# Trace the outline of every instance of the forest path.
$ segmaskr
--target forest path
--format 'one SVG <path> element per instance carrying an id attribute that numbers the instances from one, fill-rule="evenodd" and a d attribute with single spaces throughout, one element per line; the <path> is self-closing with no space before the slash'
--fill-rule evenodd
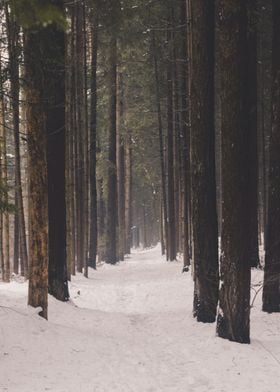
<path id="1" fill-rule="evenodd" d="M 182 266 L 180 262 L 167 263 L 160 254 L 160 248 L 133 253 L 117 266 L 103 265 L 87 279 L 80 274 L 73 278 L 70 285 L 71 301 L 64 305 L 50 297 L 48 322 L 37 316 L 34 311 L 26 307 L 27 284 L 14 283 L 8 285 L 0 284 L 0 304 L 10 308 L 0 308 L 0 391 L 19 392 L 41 391 L 72 392 L 216 392 L 278 392 L 280 387 L 279 371 L 280 347 L 280 336 L 279 315 L 265 315 L 260 310 L 259 297 L 252 313 L 252 345 L 243 345 L 231 343 L 215 337 L 215 325 L 198 324 L 192 317 L 193 284 L 189 273 L 182 274 Z M 254 279 L 262 279 L 258 272 Z"/>

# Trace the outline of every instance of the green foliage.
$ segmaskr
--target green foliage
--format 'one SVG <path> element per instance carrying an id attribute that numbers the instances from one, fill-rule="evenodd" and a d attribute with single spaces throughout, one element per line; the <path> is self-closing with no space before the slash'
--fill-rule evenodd
<path id="1" fill-rule="evenodd" d="M 31 28 L 46 27 L 51 24 L 55 24 L 62 30 L 66 29 L 66 19 L 64 15 L 63 8 L 61 7 L 62 1 L 52 0 L 10 0 L 9 2 L 11 7 L 13 11 L 16 16 L 18 23 L 24 28 Z"/>

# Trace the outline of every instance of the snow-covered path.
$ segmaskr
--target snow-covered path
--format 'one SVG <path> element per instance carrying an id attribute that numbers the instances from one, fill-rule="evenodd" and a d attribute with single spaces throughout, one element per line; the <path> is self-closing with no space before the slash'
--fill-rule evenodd
<path id="1" fill-rule="evenodd" d="M 48 322 L 37 316 L 34 310 L 26 307 L 27 284 L 23 283 L 0 284 L 0 305 L 6 307 L 0 307 L 0 391 L 19 392 L 39 392 L 43 391 L 66 392 L 193 392 L 254 392 L 278 392 L 280 387 L 280 315 L 264 315 L 260 310 L 260 294 L 252 312 L 252 345 L 235 344 L 215 337 L 215 325 L 198 324 L 191 315 L 193 287 L 190 274 L 181 274 L 181 263 L 167 263 L 161 258 L 159 247 L 151 250 L 135 253 L 117 267 L 104 265 L 90 275 L 88 280 L 78 275 L 71 283 L 71 302 L 63 304 L 50 298 Z M 255 280 L 261 279 L 260 273 L 256 273 Z"/>

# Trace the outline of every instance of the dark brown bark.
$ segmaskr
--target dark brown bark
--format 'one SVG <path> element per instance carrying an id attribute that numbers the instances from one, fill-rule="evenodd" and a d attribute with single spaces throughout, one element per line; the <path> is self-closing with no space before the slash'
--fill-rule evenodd
<path id="1" fill-rule="evenodd" d="M 29 196 L 28 200 L 29 204 L 29 272 L 29 283 L 28 304 L 34 307 L 42 307 L 41 315 L 47 319 L 48 293 L 48 192 L 47 169 L 47 150 L 45 113 L 43 92 L 45 87 L 44 85 L 42 68 L 44 67 L 45 59 L 42 50 L 42 42 L 46 38 L 40 28 L 38 31 L 26 31 L 25 37 L 26 93 L 27 108 L 26 115 L 28 127 L 28 163 L 29 185 Z"/>
<path id="2" fill-rule="evenodd" d="M 247 30 L 247 48 L 248 52 L 247 77 L 247 103 L 249 140 L 248 141 L 248 166 L 249 174 L 248 199 L 250 227 L 249 231 L 250 235 L 249 246 L 250 246 L 249 253 L 250 262 L 252 267 L 259 267 L 258 235 L 258 159 L 257 136 L 257 50 L 256 27 L 257 20 L 256 11 L 256 0 L 248 0 L 247 7 L 247 17 L 248 21 Z"/>
<path id="3" fill-rule="evenodd" d="M 83 2 L 83 65 L 83 111 L 84 123 L 83 146 L 83 155 L 84 175 L 82 181 L 83 181 L 84 197 L 84 210 L 83 221 L 84 225 L 83 254 L 83 258 L 84 276 L 88 278 L 88 261 L 89 239 L 89 154 L 88 147 L 89 143 L 88 108 L 88 84 L 87 69 L 88 71 L 87 62 L 87 26 L 86 9 L 85 2 Z"/>
<path id="4" fill-rule="evenodd" d="M 91 111 L 90 134 L 90 223 L 89 266 L 96 269 L 97 242 L 98 236 L 97 207 L 97 197 L 96 174 L 96 143 L 97 121 L 97 71 L 98 27 L 98 21 L 97 17 L 95 17 L 93 25 L 91 32 L 92 46 L 92 54 L 91 69 Z"/>
<path id="5" fill-rule="evenodd" d="M 173 79 L 172 74 L 173 69 L 172 64 L 173 54 L 172 45 L 174 44 L 173 39 L 171 32 L 172 23 L 169 23 L 167 33 L 168 49 L 167 77 L 167 173 L 168 177 L 167 190 L 168 221 L 168 249 L 167 258 L 170 262 L 176 260 L 177 253 L 176 234 L 175 208 L 174 185 L 174 137 L 173 104 Z"/>
<path id="6" fill-rule="evenodd" d="M 214 94 L 214 26 L 215 20 L 214 3 L 195 0 L 192 4 L 192 54 L 191 97 L 191 148 L 192 200 L 193 246 L 194 279 L 195 285 L 193 312 L 198 321 L 207 322 L 214 322 L 216 318 L 216 311 L 218 299 L 219 276 L 218 269 L 218 234 L 216 204 L 215 157 Z"/>
<path id="7" fill-rule="evenodd" d="M 117 233 L 118 219 L 117 212 L 118 214 L 117 203 L 117 184 L 116 151 L 116 121 L 117 99 L 117 45 L 116 38 L 112 36 L 110 41 L 109 70 L 110 106 L 109 119 L 110 123 L 109 128 L 109 145 L 108 168 L 108 186 L 107 209 L 106 236 L 106 250 L 105 259 L 106 263 L 114 264 L 118 261 L 117 246 Z"/>
<path id="8" fill-rule="evenodd" d="M 181 59 L 182 63 L 181 67 L 181 121 L 182 125 L 181 129 L 182 143 L 182 170 L 183 184 L 182 183 L 183 192 L 183 246 L 184 266 L 190 265 L 189 236 L 189 202 L 190 198 L 189 181 L 190 172 L 189 169 L 189 164 L 190 148 L 189 143 L 190 131 L 189 127 L 190 119 L 188 93 L 188 71 L 187 48 L 187 15 L 186 2 L 185 0 L 181 0 L 181 24 L 182 28 L 181 33 Z"/>
<path id="9" fill-rule="evenodd" d="M 15 191 L 15 208 L 16 210 L 14 218 L 14 246 L 13 265 L 13 271 L 16 276 L 19 272 L 19 259 L 20 255 L 19 250 L 20 250 L 19 245 L 20 238 L 19 229 L 18 209 L 18 196 L 16 190 Z"/>
<path id="10" fill-rule="evenodd" d="M 71 279 L 72 261 L 74 257 L 73 247 L 74 241 L 72 221 L 73 213 L 72 205 L 73 195 L 73 174 L 71 170 L 71 163 L 73 159 L 73 137 L 72 114 L 72 85 L 73 71 L 72 60 L 73 52 L 72 48 L 73 34 L 73 26 L 71 23 L 71 34 L 68 35 L 66 43 L 66 68 L 67 70 L 65 80 L 65 96 L 66 94 L 65 109 L 66 120 L 65 129 L 65 139 L 66 143 L 65 156 L 65 160 L 66 168 L 65 166 L 66 196 L 66 248 L 67 270 L 67 275 L 69 282 Z"/>
<path id="11" fill-rule="evenodd" d="M 179 110 L 179 103 L 178 64 L 177 58 L 178 56 L 176 47 L 175 43 L 177 38 L 174 32 L 173 37 L 174 42 L 173 46 L 172 67 L 173 100 L 173 156 L 174 164 L 173 162 L 174 175 L 173 173 L 174 181 L 174 198 L 175 220 L 175 224 L 176 254 L 177 256 L 177 252 L 181 252 L 180 245 L 181 222 L 180 215 L 180 182 L 181 174 L 180 151 L 180 140 L 181 126 Z M 175 25 L 174 14 L 172 17 L 172 26 L 175 31 Z"/>
<path id="12" fill-rule="evenodd" d="M 272 0 L 258 0 L 258 57 L 257 61 L 258 67 L 258 144 L 259 170 L 259 202 L 260 228 L 261 234 L 263 234 L 264 243 L 263 244 L 265 248 L 265 245 L 268 209 L 267 202 L 268 197 L 269 155 L 269 144 L 271 131 L 272 109 L 271 99 L 272 77 L 272 57 L 271 53 L 272 41 Z"/>
<path id="13" fill-rule="evenodd" d="M 163 255 L 166 251 L 166 257 L 168 252 L 168 231 L 167 208 L 166 183 L 165 171 L 164 152 L 163 130 L 162 117 L 160 90 L 159 73 L 158 66 L 158 62 L 156 50 L 155 35 L 154 30 L 152 33 L 152 46 L 154 61 L 155 88 L 156 92 L 156 102 L 158 122 L 159 146 L 161 177 L 162 207 L 162 226 L 164 235 L 162 239 L 162 251 Z"/>
<path id="14" fill-rule="evenodd" d="M 117 82 L 118 80 L 117 87 L 117 171 L 118 193 L 118 220 L 119 242 L 119 255 L 120 261 L 124 261 L 125 249 L 125 151 L 123 131 L 124 100 L 123 93 L 123 77 L 121 73 L 118 73 Z"/>
<path id="15" fill-rule="evenodd" d="M 188 103 L 188 127 L 187 138 L 186 142 L 189 150 L 189 155 L 190 153 L 190 145 L 191 123 L 191 86 L 192 64 L 192 30 L 191 26 L 192 20 L 192 13 L 191 0 L 186 0 L 187 25 L 187 81 Z M 191 192 L 191 180 L 190 161 L 190 154 L 187 162 L 187 183 L 189 195 L 187 204 L 188 210 L 188 221 L 189 243 L 189 254 L 192 255 L 193 253 L 193 246 L 192 227 L 192 223 Z"/>
<path id="16" fill-rule="evenodd" d="M 249 235 L 248 180 L 248 173 L 246 169 L 248 149 L 248 136 L 247 121 L 248 117 L 246 101 L 246 88 L 247 64 L 248 58 L 246 38 L 247 24 L 246 3 L 242 0 L 218 0 L 217 4 L 218 22 L 218 41 L 220 57 L 220 70 L 221 86 L 220 90 L 221 100 L 221 123 L 222 169 L 221 173 L 222 179 L 222 222 L 221 245 L 221 275 L 222 285 L 220 291 L 219 313 L 217 323 L 218 336 L 241 343 L 250 343 L 250 337 L 249 331 L 250 321 L 250 266 L 248 249 Z"/>
<path id="17" fill-rule="evenodd" d="M 47 146 L 48 193 L 49 247 L 49 293 L 59 300 L 63 301 L 67 301 L 69 297 L 67 278 L 66 251 L 66 214 L 65 181 L 65 33 L 54 24 L 44 30 L 42 34 L 41 48 L 45 60 L 41 70 L 44 78 L 44 98 L 46 122 Z M 55 3 L 63 13 L 63 1 L 57 0 Z"/>
<path id="18" fill-rule="evenodd" d="M 76 219 L 77 212 L 76 203 L 76 189 L 77 169 L 75 164 L 76 162 L 76 134 L 77 136 L 76 127 L 76 106 L 75 93 L 76 89 L 75 70 L 76 59 L 75 46 L 75 10 L 73 6 L 71 9 L 71 42 L 69 63 L 71 61 L 71 67 L 68 71 L 70 74 L 69 86 L 70 92 L 70 110 L 68 142 L 69 143 L 68 150 L 68 190 L 67 194 L 69 207 L 67 210 L 69 216 L 68 237 L 68 256 L 69 264 L 70 271 L 67 272 L 75 276 L 76 270 L 76 248 L 77 250 Z"/>
<path id="19" fill-rule="evenodd" d="M 263 310 L 270 313 L 280 311 L 280 244 L 279 240 L 280 224 L 280 209 L 279 205 L 280 185 L 280 159 L 279 155 L 280 143 L 280 55 L 279 51 L 280 39 L 280 5 L 278 1 L 273 0 L 273 31 L 272 54 L 272 124 L 270 148 L 269 177 L 268 208 L 267 234 L 266 241 L 265 268 L 263 294 Z"/>
<path id="20" fill-rule="evenodd" d="M 132 223 L 132 155 L 131 136 L 129 132 L 125 139 L 125 254 L 130 254 L 131 250 L 132 242 L 132 235 L 131 231 Z"/>
<path id="21" fill-rule="evenodd" d="M 103 180 L 101 179 L 96 183 L 98 184 L 97 188 L 98 198 L 98 247 L 98 257 L 99 261 L 103 261 L 105 258 L 105 224 L 106 206 L 103 188 Z"/>
<path id="22" fill-rule="evenodd" d="M 86 235 L 85 227 L 87 223 L 84 221 L 85 213 L 85 194 L 86 190 L 84 186 L 85 172 L 85 160 L 84 150 L 85 128 L 84 81 L 84 47 L 83 24 L 83 5 L 81 2 L 75 4 L 76 16 L 75 20 L 76 34 L 76 45 L 75 68 L 76 98 L 76 161 L 77 169 L 76 178 L 76 204 L 77 220 L 76 224 L 77 236 L 77 271 L 82 272 L 85 265 L 85 233 Z"/>

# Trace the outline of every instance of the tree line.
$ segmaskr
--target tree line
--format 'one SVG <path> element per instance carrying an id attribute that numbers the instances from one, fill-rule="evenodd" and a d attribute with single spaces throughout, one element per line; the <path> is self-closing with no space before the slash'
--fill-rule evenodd
<path id="1" fill-rule="evenodd" d="M 42 308 L 42 315 L 47 318 L 47 293 L 64 302 L 69 299 L 68 282 L 75 273 L 83 273 L 87 278 L 89 268 L 95 269 L 98 261 L 115 264 L 141 243 L 145 248 L 160 243 L 162 252 L 170 262 L 182 256 L 185 272 L 191 266 L 194 283 L 193 315 L 200 322 L 217 322 L 217 335 L 241 343 L 250 343 L 250 302 L 251 268 L 264 268 L 263 311 L 280 312 L 280 249 L 278 241 L 280 178 L 278 113 L 280 109 L 279 76 L 280 63 L 278 51 L 280 8 L 276 0 L 208 0 L 149 1 L 107 0 L 47 1 L 1 0 L 0 85 L 1 189 L 0 250 L 2 279 L 8 283 L 12 272 L 29 279 L 29 305 Z M 264 249 L 265 261 L 259 256 L 260 245 Z"/>

